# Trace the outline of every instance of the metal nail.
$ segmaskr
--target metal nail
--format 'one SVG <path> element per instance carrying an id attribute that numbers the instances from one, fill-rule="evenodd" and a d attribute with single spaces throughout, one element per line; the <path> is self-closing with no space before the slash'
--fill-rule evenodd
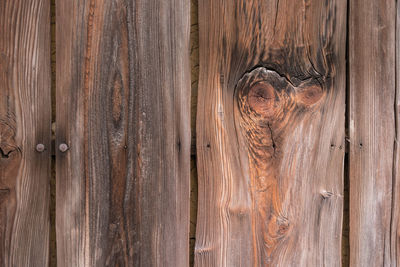
<path id="1" fill-rule="evenodd" d="M 37 144 L 36 147 L 36 151 L 38 152 L 42 152 L 46 149 L 45 148 L 44 144 Z"/>
<path id="2" fill-rule="evenodd" d="M 59 145 L 59 150 L 62 152 L 66 152 L 69 148 L 67 144 L 63 143 Z"/>

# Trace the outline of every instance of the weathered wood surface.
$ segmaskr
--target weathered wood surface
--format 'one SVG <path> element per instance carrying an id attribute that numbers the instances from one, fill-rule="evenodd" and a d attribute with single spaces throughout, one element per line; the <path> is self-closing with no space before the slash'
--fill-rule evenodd
<path id="1" fill-rule="evenodd" d="M 190 159 L 190 91 L 189 38 L 189 0 L 174 0 L 168 1 L 80 0 L 76 1 L 58 1 L 57 8 L 57 146 L 65 142 L 70 148 L 64 153 L 57 151 L 57 244 L 58 266 L 187 266 L 189 261 L 189 193 Z"/>
<path id="2" fill-rule="evenodd" d="M 346 72 L 345 60 L 346 44 L 346 1 L 294 0 L 267 1 L 257 0 L 219 1 L 205 0 L 199 2 L 200 48 L 200 68 L 197 117 L 197 146 L 199 185 L 199 201 L 195 256 L 195 266 L 341 266 L 341 234 L 343 199 L 343 174 Z"/>
<path id="3" fill-rule="evenodd" d="M 396 259 L 398 255 L 398 215 L 399 211 L 398 164 L 398 111 L 399 100 L 396 91 L 396 45 L 395 41 L 396 19 L 396 1 L 355 0 L 350 2 L 349 33 L 349 143 L 350 207 L 350 266 L 398 266 L 400 262 Z"/>
<path id="4" fill-rule="evenodd" d="M 392 200 L 393 205 L 392 208 L 391 231 L 390 233 L 392 242 L 391 243 L 391 251 L 390 255 L 392 264 L 392 267 L 396 262 L 396 265 L 400 265 L 400 250 L 399 237 L 400 222 L 399 218 L 400 212 L 400 181 L 399 177 L 400 171 L 400 166 L 399 162 L 400 156 L 399 144 L 400 136 L 400 122 L 399 118 L 400 112 L 400 1 L 396 1 L 396 18 L 395 49 L 396 49 L 395 56 L 396 54 L 395 62 L 396 74 L 395 113 L 395 138 L 393 166 L 393 182 L 392 186 L 393 192 Z"/>
<path id="5" fill-rule="evenodd" d="M 49 49 L 50 45 L 49 2 L 40 0 L 25 1 L 21 0 L 6 0 L 0 2 L 0 266 L 48 266 L 49 215 L 49 192 L 51 132 L 50 65 L 50 58 Z M 38 143 L 44 144 L 46 149 L 40 153 L 34 149 Z"/>

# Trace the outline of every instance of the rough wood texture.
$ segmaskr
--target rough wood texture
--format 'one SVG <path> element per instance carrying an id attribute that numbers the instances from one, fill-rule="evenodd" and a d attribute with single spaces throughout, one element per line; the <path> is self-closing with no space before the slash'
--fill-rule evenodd
<path id="1" fill-rule="evenodd" d="M 29 1 L 15 0 L 0 1 L 0 266 L 48 266 L 49 215 L 49 192 L 51 132 L 50 63 L 50 24 L 49 5 L 48 1 L 36 0 Z M 44 144 L 46 149 L 40 153 L 34 149 L 38 143 Z"/>
<path id="2" fill-rule="evenodd" d="M 398 130 L 397 126 L 398 114 L 398 99 L 396 99 L 395 39 L 396 19 L 396 1 L 355 0 L 350 2 L 349 35 L 349 91 L 349 117 L 350 153 L 349 157 L 350 179 L 350 266 L 397 266 L 400 262 L 396 262 L 398 250 L 398 214 L 399 210 L 398 187 Z"/>
<path id="3" fill-rule="evenodd" d="M 400 181 L 399 177 L 400 171 L 400 166 L 399 162 L 400 156 L 399 142 L 400 138 L 400 119 L 399 121 L 400 111 L 400 1 L 396 1 L 396 23 L 395 44 L 396 54 L 395 61 L 396 75 L 395 110 L 395 134 L 393 168 L 393 182 L 392 187 L 393 191 L 391 217 L 392 215 L 391 224 L 391 249 L 390 254 L 391 262 L 395 263 L 400 266 L 400 248 L 399 248 L 400 222 L 399 218 L 400 212 Z"/>
<path id="4" fill-rule="evenodd" d="M 189 261 L 189 213 L 190 139 L 189 0 L 155 1 L 134 1 L 114 0 L 80 1 L 58 1 L 57 9 L 57 146 L 64 141 L 70 146 L 66 153 L 57 152 L 57 245 L 59 266 L 187 266 Z"/>
<path id="5" fill-rule="evenodd" d="M 199 200 L 195 255 L 195 266 L 341 266 L 341 234 L 343 199 L 343 174 L 346 74 L 345 69 L 346 1 L 257 0 L 219 1 L 206 0 L 199 3 L 200 53 L 199 100 L 197 113 L 197 140 L 199 187 Z"/>
<path id="6" fill-rule="evenodd" d="M 189 236 L 190 240 L 189 251 L 189 266 L 194 266 L 194 255 L 195 241 L 197 218 L 197 211 L 198 201 L 197 197 L 198 193 L 196 158 L 196 124 L 197 96 L 198 86 L 199 64 L 199 40 L 198 11 L 198 0 L 191 0 L 190 11 L 190 20 L 191 24 L 190 29 L 191 30 L 190 37 L 190 52 L 191 74 L 191 149 L 191 174 L 190 185 L 191 189 L 190 200 L 190 231 Z"/>

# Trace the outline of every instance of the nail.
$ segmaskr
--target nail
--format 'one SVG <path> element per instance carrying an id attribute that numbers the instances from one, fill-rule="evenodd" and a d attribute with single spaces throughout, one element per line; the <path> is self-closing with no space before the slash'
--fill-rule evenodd
<path id="1" fill-rule="evenodd" d="M 66 152 L 69 148 L 67 144 L 63 143 L 59 145 L 59 150 L 62 152 Z"/>
<path id="2" fill-rule="evenodd" d="M 36 147 L 36 151 L 38 152 L 42 152 L 46 149 L 45 148 L 44 144 L 37 144 Z"/>

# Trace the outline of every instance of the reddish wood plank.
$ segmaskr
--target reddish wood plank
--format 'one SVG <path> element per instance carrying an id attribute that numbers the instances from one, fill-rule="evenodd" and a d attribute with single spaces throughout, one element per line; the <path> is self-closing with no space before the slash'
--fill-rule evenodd
<path id="1" fill-rule="evenodd" d="M 199 186 L 199 206 L 195 258 L 195 266 L 339 266 L 341 262 L 341 235 L 343 196 L 343 175 L 346 68 L 345 64 L 346 10 L 346 1 L 306 1 L 288 0 L 264 1 L 258 0 L 220 1 L 204 0 L 199 4 L 200 53 L 199 100 L 197 114 L 197 139 Z"/>

